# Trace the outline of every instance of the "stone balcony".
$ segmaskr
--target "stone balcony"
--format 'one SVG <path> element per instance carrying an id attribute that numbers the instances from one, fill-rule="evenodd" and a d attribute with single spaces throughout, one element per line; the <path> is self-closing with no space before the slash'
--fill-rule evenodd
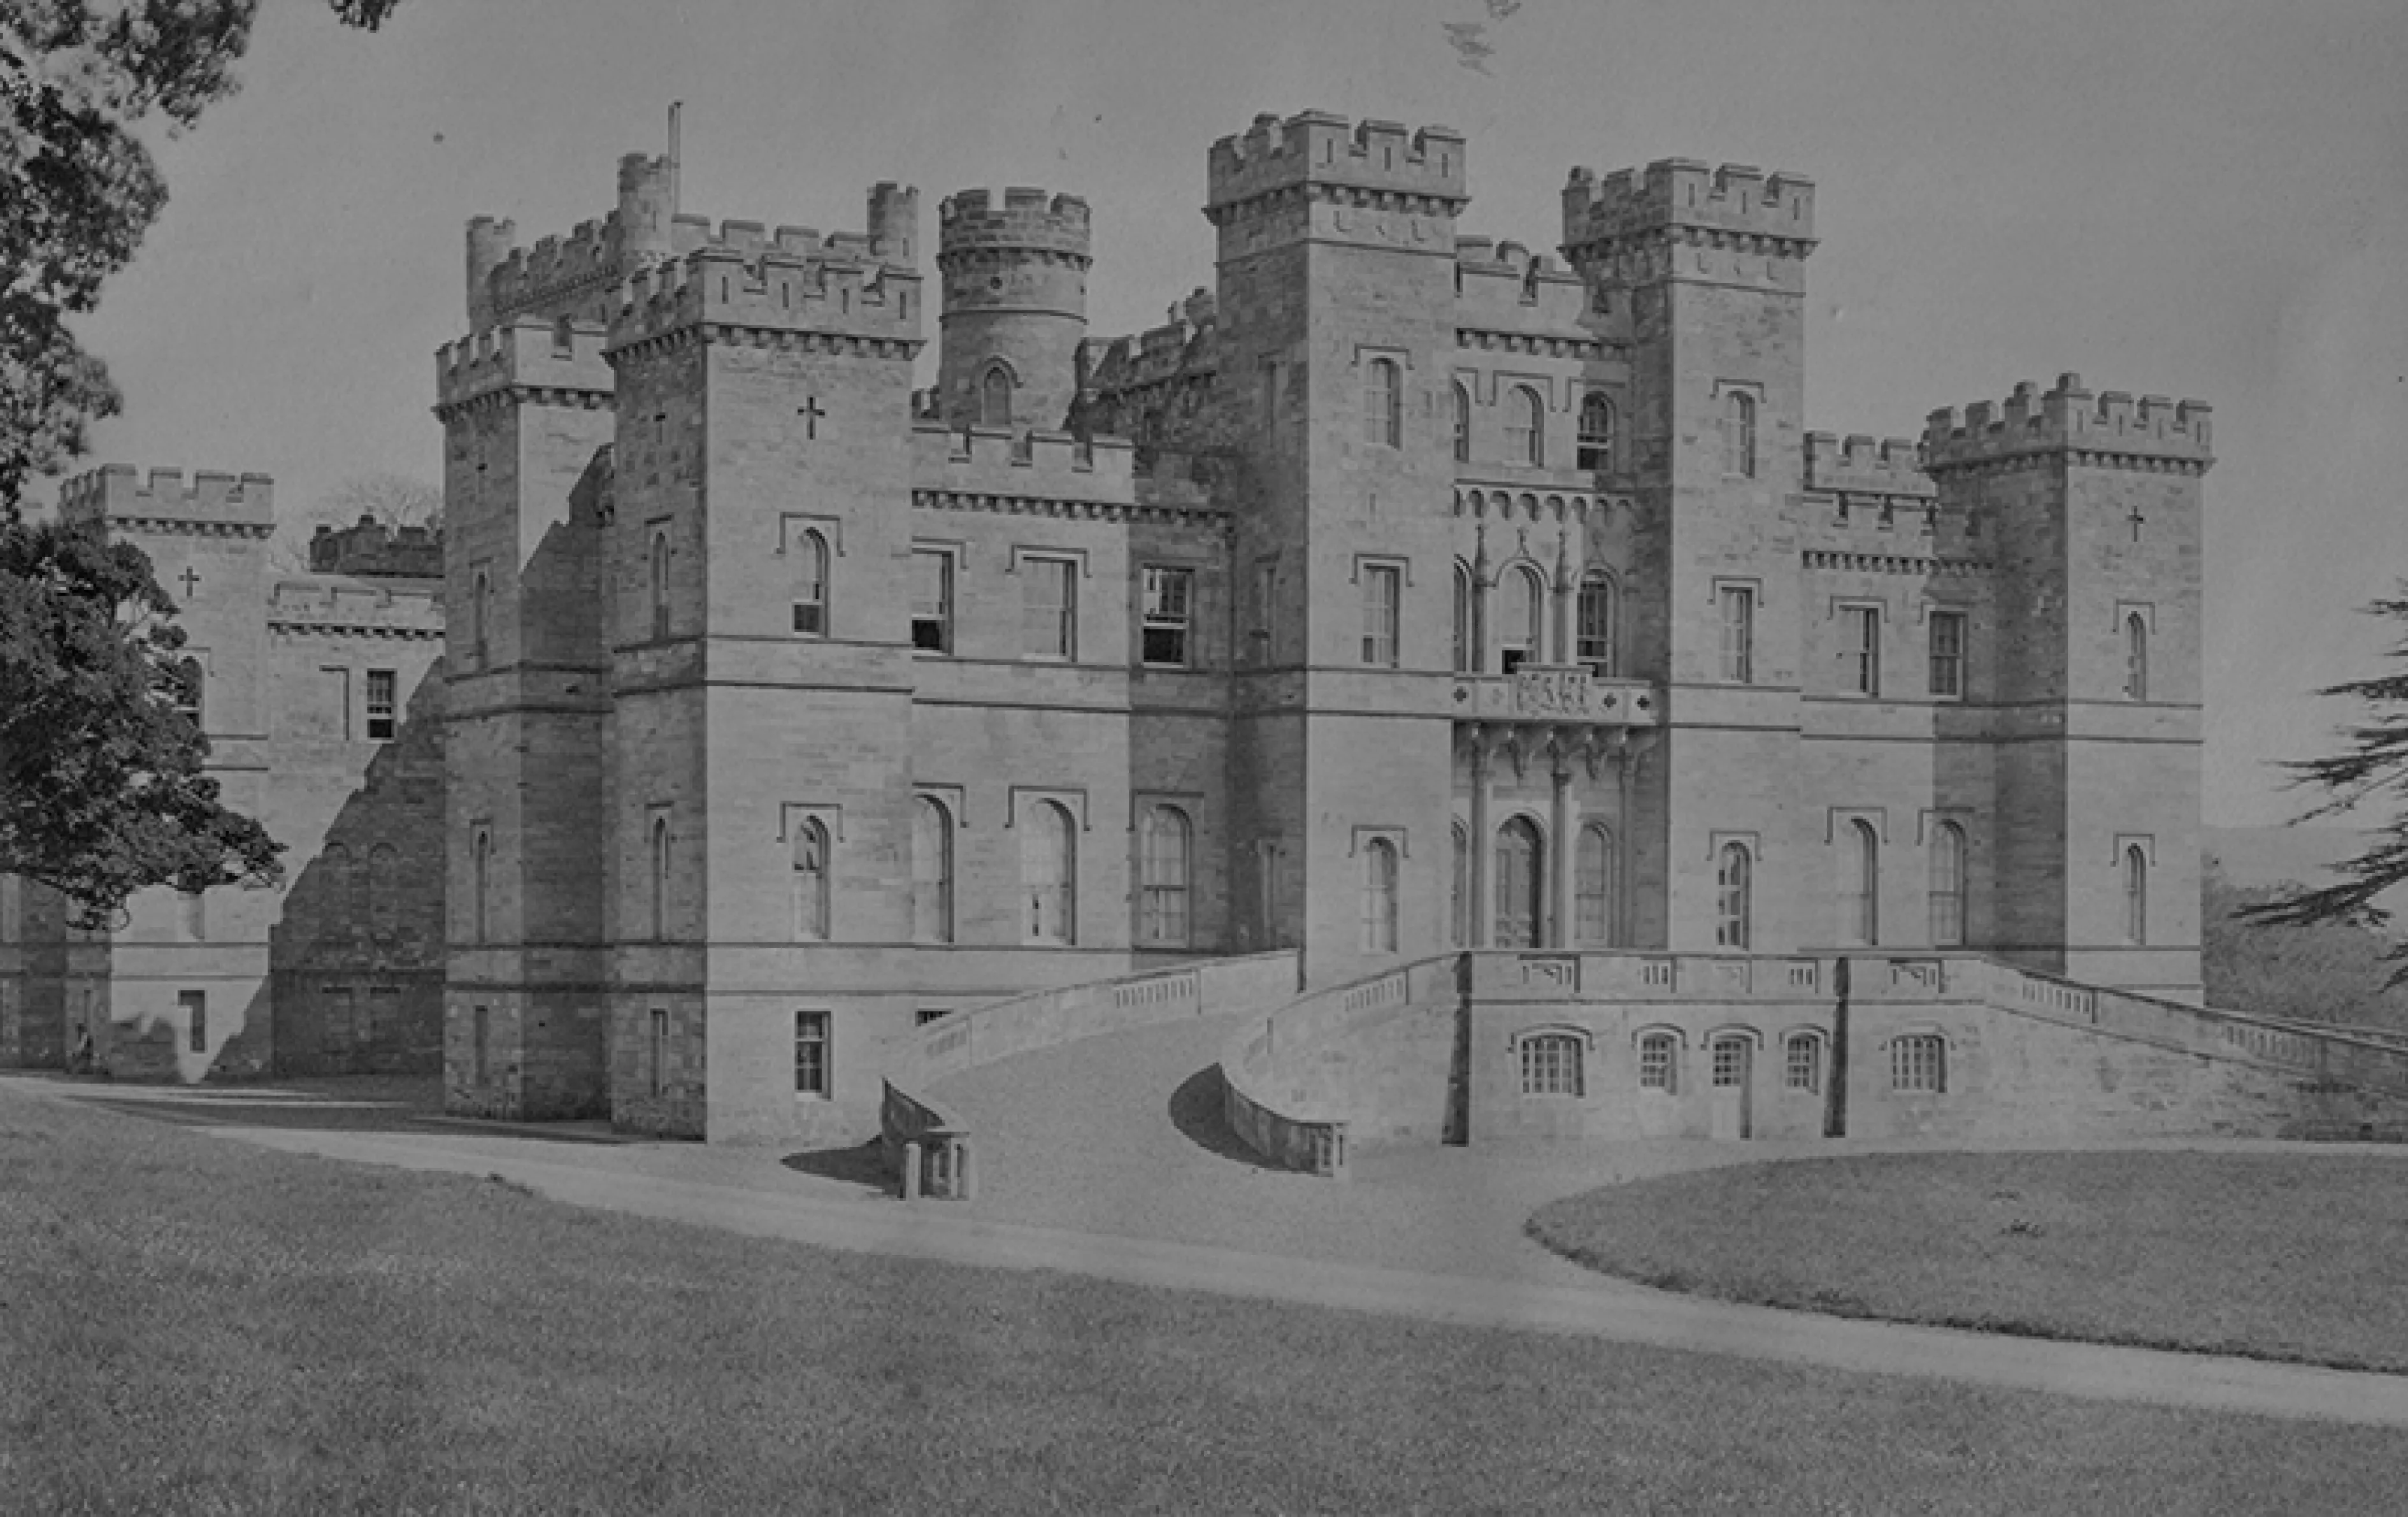
<path id="1" fill-rule="evenodd" d="M 1607 727 L 1656 727 L 1663 722 L 1665 701 L 1661 690 L 1648 681 L 1598 676 L 1584 665 L 1524 664 L 1509 675 L 1457 676 L 1453 694 L 1454 713 L 1459 722 L 1573 723 Z"/>

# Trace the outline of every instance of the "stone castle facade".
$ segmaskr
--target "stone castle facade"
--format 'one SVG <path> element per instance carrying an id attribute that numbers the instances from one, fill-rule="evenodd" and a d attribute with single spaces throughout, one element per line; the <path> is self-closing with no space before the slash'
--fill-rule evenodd
<path id="1" fill-rule="evenodd" d="M 1463 230 L 1470 146 L 1457 133 L 1302 113 L 1215 143 L 1205 181 L 1218 279 L 1139 336 L 1091 337 L 1083 308 L 1095 251 L 1083 201 L 1031 189 L 945 198 L 925 248 L 915 191 L 874 186 L 863 232 L 831 234 L 680 214 L 668 160 L 625 158 L 610 214 L 523 249 L 508 222 L 468 225 L 467 335 L 437 355 L 437 412 L 445 432 L 443 767 L 444 1061 L 453 1109 L 526 1118 L 606 1112 L 625 1128 L 765 1142 L 852 1138 L 876 1123 L 882 1075 L 924 1023 L 972 1004 L 1210 957 L 1292 948 L 1312 989 L 1459 947 L 1694 954 L 1963 953 L 2176 1001 L 2199 999 L 2200 481 L 2211 462 L 2208 408 L 2059 383 L 1932 416 L 1919 442 L 1805 433 L 1805 270 L 1817 233 L 1810 180 L 1678 160 L 1568 181 L 1557 260 Z M 933 325 L 935 388 L 912 379 Z"/>

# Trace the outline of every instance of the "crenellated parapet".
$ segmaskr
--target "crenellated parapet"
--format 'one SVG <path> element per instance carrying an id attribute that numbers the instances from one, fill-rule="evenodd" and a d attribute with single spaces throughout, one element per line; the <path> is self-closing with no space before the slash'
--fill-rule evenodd
<path id="1" fill-rule="evenodd" d="M 439 586 L 375 583 L 347 575 L 330 574 L 322 577 L 315 570 L 310 576 L 281 578 L 270 588 L 265 619 L 269 632 L 285 637 L 304 636 L 385 638 L 430 641 L 444 636 L 444 613 Z"/>
<path id="2" fill-rule="evenodd" d="M 2086 465 L 2203 474 L 2213 462 L 2210 407 L 2201 401 L 2088 391 L 2078 375 L 2068 373 L 2045 393 L 2029 382 L 2018 384 L 2001 406 L 1981 401 L 1960 410 L 1944 408 L 1930 414 L 1922 448 L 1925 467 L 1934 475 L 1977 467 L 2005 466 L 2048 455 L 2068 454 Z"/>
<path id="3" fill-rule="evenodd" d="M 759 223 L 728 222 L 710 246 L 638 272 L 621 286 L 605 349 L 614 359 L 627 350 L 682 332 L 710 328 L 716 336 L 746 335 L 771 343 L 810 339 L 880 356 L 909 359 L 920 345 L 921 302 L 918 273 L 868 256 L 868 239 L 828 238 L 810 250 L 786 228 L 775 236 L 759 232 Z"/>
<path id="4" fill-rule="evenodd" d="M 1068 433 L 975 426 L 955 430 L 935 422 L 922 422 L 912 431 L 914 490 L 1005 497 L 1126 503 L 1133 501 L 1133 448 L 1125 439 L 1106 436 L 1083 441 Z"/>
<path id="5" fill-rule="evenodd" d="M 58 498 L 60 518 L 64 522 L 101 521 L 114 528 L 258 537 L 269 536 L 275 527 L 272 479 L 265 474 L 196 471 L 188 485 L 180 469 L 153 468 L 146 479 L 132 465 L 108 465 L 63 481 Z"/>
<path id="6" fill-rule="evenodd" d="M 1805 489 L 1810 492 L 1842 494 L 1928 500 L 1936 495 L 1936 487 L 1923 468 L 1919 445 L 1912 439 L 1877 439 L 1868 435 L 1850 435 L 1843 439 L 1832 434 L 1816 432 L 1805 436 Z"/>
<path id="7" fill-rule="evenodd" d="M 937 265 L 945 271 L 990 257 L 1029 257 L 1060 261 L 1083 269 L 1092 258 L 1090 208 L 1085 199 L 1067 193 L 1051 194 L 1040 188 L 1014 187 L 1004 190 L 999 202 L 987 189 L 964 190 L 940 201 Z"/>
<path id="8" fill-rule="evenodd" d="M 1207 215 L 1218 224 L 1254 201 L 1295 195 L 1375 208 L 1452 217 L 1468 203 L 1467 144 L 1463 134 L 1440 124 L 1411 131 L 1399 123 L 1368 120 L 1357 125 L 1331 112 L 1307 111 L 1283 121 L 1270 113 L 1256 116 L 1248 133 L 1216 140 L 1209 153 Z"/>
<path id="9" fill-rule="evenodd" d="M 1587 305 L 1583 277 L 1544 251 L 1534 253 L 1519 240 L 1466 236 L 1456 237 L 1457 326 L 1476 331 L 1524 334 L 1549 333 L 1578 342 L 1587 336 L 1582 321 Z"/>
<path id="10" fill-rule="evenodd" d="M 1586 167 L 1573 167 L 1562 194 L 1564 251 L 1580 266 L 1674 243 L 1803 259 L 1813 248 L 1813 180 L 1785 172 L 1767 173 L 1752 165 L 1726 165 L 1716 169 L 1693 159 L 1667 159 L 1649 164 L 1643 171 L 1621 170 L 1600 176 Z"/>
<path id="11" fill-rule="evenodd" d="M 615 381 L 605 353 L 609 328 L 597 322 L 548 321 L 522 316 L 439 348 L 437 353 L 437 413 L 444 414 L 480 399 L 499 396 L 527 404 L 577 408 L 609 408 Z"/>

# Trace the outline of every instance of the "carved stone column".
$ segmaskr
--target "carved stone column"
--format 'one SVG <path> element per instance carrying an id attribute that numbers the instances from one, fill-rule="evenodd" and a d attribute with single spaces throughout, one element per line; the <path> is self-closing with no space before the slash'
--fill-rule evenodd
<path id="1" fill-rule="evenodd" d="M 1577 596 L 1584 558 L 1574 548 L 1580 526 L 1578 521 L 1568 513 L 1562 522 L 1555 575 L 1554 659 L 1559 665 L 1574 664 L 1577 654 Z"/>

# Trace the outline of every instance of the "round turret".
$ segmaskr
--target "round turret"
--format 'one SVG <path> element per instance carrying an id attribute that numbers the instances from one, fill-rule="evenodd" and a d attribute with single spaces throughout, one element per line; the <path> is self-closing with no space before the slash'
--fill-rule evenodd
<path id="1" fill-rule="evenodd" d="M 937 263 L 942 290 L 939 393 L 940 415 L 953 427 L 974 424 L 1055 429 L 1063 426 L 1078 394 L 1077 353 L 1085 332 L 1085 279 L 1091 263 L 1088 207 L 1078 197 L 1033 189 L 1006 189 L 999 208 L 985 190 L 962 191 L 940 203 Z"/>

